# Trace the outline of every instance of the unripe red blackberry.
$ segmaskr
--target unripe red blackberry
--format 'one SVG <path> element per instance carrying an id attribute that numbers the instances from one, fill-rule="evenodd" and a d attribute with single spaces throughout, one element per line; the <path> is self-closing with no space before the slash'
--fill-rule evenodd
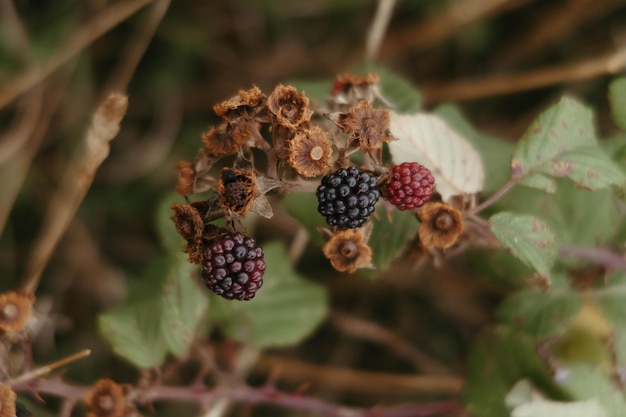
<path id="1" fill-rule="evenodd" d="M 416 162 L 406 162 L 399 165 L 394 165 L 383 189 L 384 193 L 384 197 L 400 210 L 407 210 L 421 207 L 429 200 L 432 194 L 435 182 L 434 178 L 429 169 Z"/>
<path id="2" fill-rule="evenodd" d="M 248 300 L 254 297 L 256 292 L 262 285 L 262 279 L 266 267 L 263 257 L 263 249 L 250 237 L 238 232 L 229 232 L 207 242 L 204 252 L 203 269 L 202 276 L 208 288 L 217 294 L 227 299 Z"/>
<path id="3" fill-rule="evenodd" d="M 329 225 L 345 228 L 359 228 L 375 210 L 375 205 L 381 194 L 378 188 L 377 177 L 354 166 L 347 168 L 342 168 L 322 178 L 321 183 L 316 192 L 318 203 L 318 212 L 324 216 Z"/>

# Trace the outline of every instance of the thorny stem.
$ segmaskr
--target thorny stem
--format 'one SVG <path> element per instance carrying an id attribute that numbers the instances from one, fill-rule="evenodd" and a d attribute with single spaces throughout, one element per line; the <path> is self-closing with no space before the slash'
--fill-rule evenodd
<path id="1" fill-rule="evenodd" d="M 613 252 L 606 248 L 587 248 L 568 246 L 562 246 L 559 250 L 559 254 L 565 257 L 581 259 L 589 261 L 606 266 L 607 268 L 612 269 L 626 270 L 626 259 L 624 255 Z"/>
<path id="2" fill-rule="evenodd" d="M 513 188 L 517 184 L 519 179 L 513 178 L 493 194 L 487 199 L 480 204 L 466 212 L 466 215 L 475 215 L 493 204 L 501 198 Z"/>
<path id="3" fill-rule="evenodd" d="M 246 386 L 224 387 L 209 389 L 205 387 L 181 387 L 161 386 L 149 388 L 142 390 L 135 389 L 130 396 L 144 402 L 165 401 L 169 400 L 195 402 L 202 405 L 208 404 L 220 399 L 225 399 L 236 402 L 253 405 L 265 404 L 286 408 L 332 417 L 429 417 L 462 413 L 463 407 L 459 400 L 448 400 L 436 402 L 389 407 L 376 407 L 369 409 L 365 408 L 344 406 L 311 397 L 306 397 L 299 394 L 286 393 L 278 390 L 272 385 L 266 385 L 259 388 L 255 388 Z M 35 382 L 20 384 L 12 387 L 16 391 L 33 391 L 39 394 L 47 394 L 64 398 L 66 402 L 73 403 L 81 400 L 91 387 L 70 386 L 57 377 L 52 379 L 42 379 Z"/>

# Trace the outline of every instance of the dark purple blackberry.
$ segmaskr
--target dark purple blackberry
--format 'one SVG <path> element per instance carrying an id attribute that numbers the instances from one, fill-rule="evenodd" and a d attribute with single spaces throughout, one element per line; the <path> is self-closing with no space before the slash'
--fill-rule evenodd
<path id="1" fill-rule="evenodd" d="M 359 228 L 375 210 L 375 205 L 381 195 L 377 182 L 377 177 L 354 166 L 347 168 L 342 168 L 322 178 L 321 184 L 317 189 L 316 194 L 318 201 L 318 212 L 324 216 L 329 225 L 345 228 Z"/>
<path id="2" fill-rule="evenodd" d="M 238 232 L 226 234 L 208 241 L 205 247 L 202 266 L 203 270 L 202 276 L 208 288 L 217 294 L 227 299 L 248 300 L 254 297 L 256 292 L 262 285 L 262 279 L 266 267 L 263 257 L 263 249 L 250 237 Z"/>

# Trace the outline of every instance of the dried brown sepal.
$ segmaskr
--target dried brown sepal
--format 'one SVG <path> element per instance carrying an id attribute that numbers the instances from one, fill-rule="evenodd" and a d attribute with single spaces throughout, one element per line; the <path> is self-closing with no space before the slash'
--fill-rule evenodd
<path id="1" fill-rule="evenodd" d="M 331 103 L 340 106 L 352 105 L 361 100 L 366 100 L 371 102 L 377 99 L 390 108 L 392 104 L 387 101 L 380 91 L 379 84 L 380 78 L 378 74 L 374 73 L 369 73 L 364 75 L 344 74 L 338 74 L 334 81 L 332 90 L 329 99 Z"/>
<path id="2" fill-rule="evenodd" d="M 16 396 L 15 392 L 6 384 L 0 383 L 0 417 L 16 417 L 16 408 L 15 404 Z"/>
<path id="3" fill-rule="evenodd" d="M 296 88 L 292 86 L 284 86 L 279 84 L 274 90 L 268 98 L 267 107 L 274 119 L 277 125 L 281 125 L 290 129 L 295 129 L 304 124 L 309 122 L 314 112 L 309 107 L 309 100 L 304 94 L 299 94 Z"/>
<path id="4" fill-rule="evenodd" d="M 241 89 L 236 96 L 233 97 L 214 106 L 213 109 L 216 114 L 230 122 L 237 120 L 242 117 L 251 119 L 255 117 L 264 110 L 266 102 L 266 97 L 257 86 L 254 86 L 247 90 Z"/>
<path id="5" fill-rule="evenodd" d="M 361 100 L 358 104 L 351 108 L 346 116 L 341 119 L 341 127 L 343 131 L 354 136 L 363 151 L 372 154 L 382 149 L 383 142 L 387 142 L 391 140 L 392 136 L 389 129 L 390 119 L 388 110 L 374 108 L 367 100 Z"/>
<path id="6" fill-rule="evenodd" d="M 460 211 L 446 204 L 438 202 L 431 202 L 426 204 L 418 211 L 418 215 L 421 221 L 418 231 L 420 243 L 426 248 L 436 248 L 445 249 L 455 244 L 464 229 L 464 223 Z"/>
<path id="7" fill-rule="evenodd" d="M 124 416 L 130 405 L 126 397 L 124 387 L 114 382 L 113 380 L 107 378 L 98 380 L 85 396 L 84 400 L 90 409 L 87 415 L 89 417 L 120 417 Z"/>
<path id="8" fill-rule="evenodd" d="M 333 149 L 331 141 L 328 138 L 328 134 L 317 125 L 312 128 L 298 132 L 295 136 L 289 143 L 289 156 L 288 161 L 291 167 L 300 175 L 306 178 L 316 177 L 322 175 L 332 168 L 333 162 Z"/>
<path id="9" fill-rule="evenodd" d="M 259 194 L 256 182 L 256 175 L 254 171 L 250 169 L 231 168 L 225 167 L 222 171 L 218 185 L 218 192 L 220 205 L 226 213 L 233 213 L 243 217 L 252 207 L 255 199 Z"/>
<path id="10" fill-rule="evenodd" d="M 194 188 L 196 177 L 196 173 L 193 162 L 185 161 L 179 161 L 176 166 L 176 168 L 179 172 L 177 185 L 176 188 L 176 192 L 181 195 L 189 195 L 194 193 Z"/>
<path id="11" fill-rule="evenodd" d="M 361 228 L 353 229 L 341 230 L 333 234 L 328 241 L 323 247 L 323 252 L 326 258 L 330 260 L 331 264 L 337 271 L 342 272 L 354 273 L 359 268 L 371 268 L 372 249 L 367 245 L 367 235 Z"/>
<path id="12" fill-rule="evenodd" d="M 175 204 L 171 206 L 171 210 L 173 210 L 174 214 L 171 218 L 175 225 L 177 232 L 187 241 L 199 242 L 203 235 L 205 224 L 199 211 L 193 204 L 188 203 L 186 204 Z"/>
<path id="13" fill-rule="evenodd" d="M 253 138 L 253 134 L 250 130 L 248 124 L 244 123 L 239 123 L 232 125 L 226 123 L 222 123 L 216 127 L 212 127 L 202 135 L 202 140 L 204 148 L 209 156 L 218 157 L 222 157 L 237 154 L 241 147 L 249 140 Z"/>
<path id="14" fill-rule="evenodd" d="M 15 291 L 0 294 L 0 332 L 5 333 L 15 333 L 24 330 L 28 322 L 32 315 L 35 296 L 31 293 Z"/>

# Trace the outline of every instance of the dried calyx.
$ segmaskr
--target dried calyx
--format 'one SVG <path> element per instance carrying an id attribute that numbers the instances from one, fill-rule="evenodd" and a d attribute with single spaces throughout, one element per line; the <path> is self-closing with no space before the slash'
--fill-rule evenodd
<path id="1" fill-rule="evenodd" d="M 353 229 L 339 230 L 334 233 L 326 229 L 321 229 L 322 236 L 329 240 L 323 247 L 323 252 L 327 259 L 329 259 L 333 268 L 340 272 L 354 273 L 358 268 L 371 268 L 372 251 L 367 243 L 371 234 L 373 224 L 369 222 L 361 228 Z"/>
<path id="2" fill-rule="evenodd" d="M 439 202 L 432 202 L 425 205 L 418 211 L 418 215 L 421 221 L 418 232 L 420 241 L 423 246 L 427 248 L 436 248 L 445 249 L 455 244 L 465 228 L 461 212 L 447 204 Z"/>

